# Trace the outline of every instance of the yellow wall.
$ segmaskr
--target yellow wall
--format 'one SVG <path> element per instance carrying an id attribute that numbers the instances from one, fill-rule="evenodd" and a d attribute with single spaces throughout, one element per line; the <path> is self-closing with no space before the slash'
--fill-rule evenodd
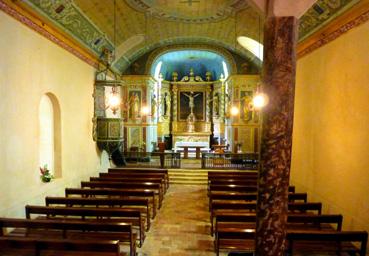
<path id="1" fill-rule="evenodd" d="M 325 213 L 341 213 L 344 217 L 344 229 L 353 230 L 369 230 L 369 22 L 366 23 L 352 30 L 330 43 L 299 60 L 297 70 L 296 94 L 291 182 L 296 185 L 299 191 L 308 191 L 309 201 L 322 201 Z"/>
<path id="2" fill-rule="evenodd" d="M 24 216 L 24 204 L 43 203 L 44 195 L 61 195 L 65 186 L 77 186 L 79 181 L 95 174 L 99 168 L 99 155 L 92 138 L 93 98 L 92 98 L 94 74 L 93 68 L 66 51 L 0 11 L 0 135 L 0 216 Z M 62 177 L 47 184 L 41 182 L 39 176 L 39 134 L 38 113 L 41 96 L 48 92 L 53 93 L 59 101 L 61 113 L 62 155 Z"/>

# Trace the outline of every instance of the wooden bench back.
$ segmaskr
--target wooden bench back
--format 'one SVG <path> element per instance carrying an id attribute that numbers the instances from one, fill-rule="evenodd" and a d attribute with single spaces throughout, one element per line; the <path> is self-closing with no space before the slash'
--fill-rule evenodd
<path id="1" fill-rule="evenodd" d="M 150 216 L 149 203 L 147 199 L 121 198 L 94 198 L 72 197 L 46 197 L 45 202 L 46 206 L 53 206 L 62 205 L 67 207 L 80 206 L 91 206 L 100 207 L 98 206 L 121 207 L 127 206 L 142 207 L 145 211 L 147 222 L 147 231 L 150 227 Z"/>
<path id="2" fill-rule="evenodd" d="M 242 185 L 231 184 L 223 185 L 216 185 L 210 184 L 209 187 L 209 191 L 229 191 L 248 192 L 256 192 L 257 190 L 257 184 L 253 185 L 246 185 L 248 186 Z M 293 186 L 289 186 L 288 192 L 293 193 L 295 192 L 295 187 Z"/>
<path id="3" fill-rule="evenodd" d="M 65 196 L 68 197 L 73 195 L 76 196 L 76 195 L 84 197 L 106 196 L 107 197 L 111 196 L 122 197 L 130 197 L 147 198 L 151 201 L 148 202 L 151 203 L 153 211 L 153 217 L 157 216 L 156 215 L 156 210 L 155 193 L 154 191 L 146 190 L 137 191 L 137 190 L 124 189 L 102 188 L 91 189 L 71 188 L 66 188 L 65 191 Z"/>
<path id="4" fill-rule="evenodd" d="M 343 217 L 342 215 L 327 215 L 329 214 L 322 215 L 301 214 L 297 215 L 287 215 L 287 222 L 290 224 L 298 224 L 311 225 L 315 225 L 318 230 L 322 224 L 332 224 L 336 226 L 336 231 L 340 231 L 342 227 Z M 217 231 L 217 225 L 220 223 L 238 223 L 236 222 L 245 223 L 256 223 L 256 217 L 255 213 L 235 213 L 231 214 L 223 213 L 224 214 L 219 214 L 215 216 L 216 221 L 214 222 L 216 223 L 215 227 L 215 231 Z"/>
<path id="5" fill-rule="evenodd" d="M 5 250 L 9 249 L 21 251 L 25 249 L 31 249 L 34 253 L 26 255 L 33 255 L 37 256 L 41 255 L 41 252 L 50 250 L 53 251 L 78 252 L 94 252 L 109 253 L 106 255 L 113 255 L 120 256 L 120 250 L 119 241 L 109 240 L 104 241 L 98 240 L 80 240 L 72 239 L 74 240 L 66 239 L 49 239 L 17 237 L 0 237 L 0 246 L 1 250 Z"/>
<path id="6" fill-rule="evenodd" d="M 99 208 L 77 207 L 62 207 L 42 206 L 38 206 L 26 205 L 25 209 L 26 213 L 26 218 L 31 220 L 31 215 L 35 214 L 40 215 L 45 215 L 48 217 L 52 216 L 54 219 L 58 216 L 62 218 L 73 217 L 79 217 L 83 220 L 93 217 L 100 218 L 104 218 L 108 219 L 113 222 L 114 220 L 118 221 L 122 218 L 126 221 L 139 228 L 140 243 L 141 245 L 144 239 L 144 234 L 143 219 L 140 211 L 134 209 L 112 208 Z"/>
<path id="7" fill-rule="evenodd" d="M 214 200 L 239 200 L 252 201 L 256 201 L 257 197 L 257 193 L 248 193 L 238 194 L 240 193 L 234 194 L 230 193 L 218 194 L 211 194 L 211 192 L 209 198 L 210 196 L 211 201 Z M 307 202 L 307 193 L 289 193 L 288 196 L 288 200 L 291 202 L 300 201 Z"/>
<path id="8" fill-rule="evenodd" d="M 76 207 L 62 207 L 44 206 L 40 206 L 26 205 L 25 210 L 26 208 L 26 219 L 30 219 L 32 214 L 36 214 L 58 216 L 78 216 L 83 218 L 88 217 L 124 217 L 141 218 L 141 212 L 133 209 L 109 208 L 98 208 Z"/>
<path id="9" fill-rule="evenodd" d="M 150 182 L 154 183 L 163 184 L 164 183 L 164 179 L 159 177 L 131 177 L 117 176 L 113 176 L 103 175 L 103 177 L 90 177 L 90 181 L 112 181 L 131 182 Z"/>
<path id="10" fill-rule="evenodd" d="M 299 241 L 307 241 L 324 242 L 329 241 L 333 242 L 336 246 L 335 251 L 339 252 L 342 248 L 341 247 L 341 242 L 359 242 L 360 246 L 358 252 L 360 256 L 366 256 L 366 249 L 368 241 L 368 233 L 365 231 L 323 231 L 325 232 L 311 230 L 307 231 L 297 230 L 296 231 L 292 230 L 287 232 L 286 239 L 288 242 L 289 246 L 288 250 L 291 255 L 293 254 L 293 248 L 294 242 Z M 352 244 L 351 248 L 355 248 Z"/>

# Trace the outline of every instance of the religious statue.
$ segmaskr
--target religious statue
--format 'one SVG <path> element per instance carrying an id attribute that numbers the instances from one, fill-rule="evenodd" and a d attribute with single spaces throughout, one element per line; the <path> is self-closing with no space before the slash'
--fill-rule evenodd
<path id="1" fill-rule="evenodd" d="M 134 92 L 131 96 L 129 100 L 130 108 L 130 116 L 131 118 L 135 118 L 139 117 L 139 101 L 140 101 L 138 96 L 136 92 Z"/>
<path id="2" fill-rule="evenodd" d="M 169 116 L 170 114 L 171 102 L 170 98 L 170 94 L 166 92 L 164 96 L 164 116 Z"/>
<path id="3" fill-rule="evenodd" d="M 215 93 L 212 100 L 210 101 L 213 101 L 213 112 L 215 116 L 219 116 L 219 98 L 218 93 Z"/>
<path id="4" fill-rule="evenodd" d="M 178 74 L 175 70 L 173 73 L 172 71 L 172 79 L 175 83 L 178 79 Z"/>
<path id="5" fill-rule="evenodd" d="M 194 98 L 200 95 L 200 93 L 194 95 L 193 91 L 191 91 L 190 94 L 184 93 L 183 93 L 187 98 L 188 96 L 189 102 L 190 113 L 193 114 L 194 102 Z"/>
<path id="6" fill-rule="evenodd" d="M 245 95 L 245 96 L 241 98 L 241 101 L 243 101 L 243 115 L 244 113 L 243 119 L 247 121 L 248 121 L 252 120 L 253 116 L 253 108 L 252 99 L 249 95 Z"/>
<path id="7" fill-rule="evenodd" d="M 194 69 L 192 68 L 190 68 L 190 74 L 189 72 L 190 77 L 194 77 Z"/>
<path id="8" fill-rule="evenodd" d="M 151 115 L 154 119 L 156 115 L 156 113 L 157 103 L 155 94 L 152 95 L 151 104 Z"/>
<path id="9" fill-rule="evenodd" d="M 206 77 L 206 81 L 211 81 L 212 75 L 213 74 L 209 71 L 207 71 L 205 75 Z"/>

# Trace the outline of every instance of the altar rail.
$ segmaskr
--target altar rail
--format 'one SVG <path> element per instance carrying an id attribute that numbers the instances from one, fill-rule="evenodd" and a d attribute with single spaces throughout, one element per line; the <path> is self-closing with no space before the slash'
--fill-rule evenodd
<path id="1" fill-rule="evenodd" d="M 201 162 L 202 169 L 224 169 L 257 170 L 259 163 L 258 157 L 259 158 L 258 154 L 254 153 L 202 153 L 202 164 Z"/>
<path id="2" fill-rule="evenodd" d="M 180 168 L 181 166 L 181 157 L 180 153 L 168 152 L 146 152 L 131 151 L 127 152 L 124 152 L 124 157 L 127 164 L 136 164 L 142 166 L 152 167 L 169 168 Z"/>

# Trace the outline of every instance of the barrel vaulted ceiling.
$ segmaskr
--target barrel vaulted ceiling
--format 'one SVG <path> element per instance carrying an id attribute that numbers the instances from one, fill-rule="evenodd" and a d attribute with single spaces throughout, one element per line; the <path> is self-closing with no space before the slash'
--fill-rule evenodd
<path id="1" fill-rule="evenodd" d="M 223 47 L 249 59 L 253 56 L 236 42 L 237 36 L 246 36 L 258 41 L 262 41 L 262 17 L 255 9 L 244 0 L 95 0 L 24 0 L 27 6 L 60 29 L 74 38 L 84 47 L 99 56 L 103 48 L 115 49 L 117 57 L 113 67 L 122 72 L 138 58 L 148 52 L 160 46 L 175 44 L 211 44 L 216 46 Z M 300 19 L 299 37 L 300 41 L 308 38 L 311 34 L 360 1 L 361 0 L 318 0 Z"/>

